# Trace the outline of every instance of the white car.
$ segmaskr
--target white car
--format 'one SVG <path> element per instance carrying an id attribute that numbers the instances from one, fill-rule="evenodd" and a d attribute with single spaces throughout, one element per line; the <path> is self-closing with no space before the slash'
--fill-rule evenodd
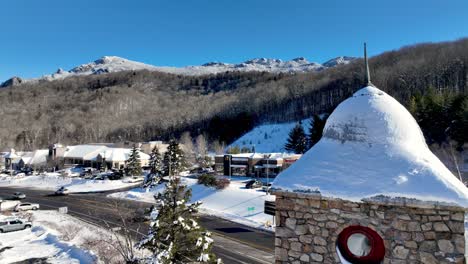
<path id="1" fill-rule="evenodd" d="M 134 177 L 129 177 L 124 179 L 122 182 L 127 183 L 134 183 L 141 182 L 145 179 L 143 177 L 133 176 Z"/>
<path id="2" fill-rule="evenodd" d="M 40 208 L 39 204 L 33 203 L 21 203 L 15 206 L 14 211 L 18 212 L 21 211 L 32 210 L 36 210 Z"/>

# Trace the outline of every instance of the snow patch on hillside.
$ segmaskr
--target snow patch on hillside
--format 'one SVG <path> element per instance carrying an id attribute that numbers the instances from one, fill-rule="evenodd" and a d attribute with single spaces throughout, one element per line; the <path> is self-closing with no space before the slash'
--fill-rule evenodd
<path id="1" fill-rule="evenodd" d="M 252 149 L 254 146 L 255 152 L 264 153 L 282 153 L 287 151 L 284 148 L 288 138 L 290 132 L 294 127 L 298 122 L 291 122 L 287 123 L 268 124 L 262 125 L 256 127 L 235 141 L 226 148 L 237 146 L 241 148 L 246 147 Z M 305 131 L 308 133 L 310 125 L 310 119 L 305 119 L 301 121 Z"/>

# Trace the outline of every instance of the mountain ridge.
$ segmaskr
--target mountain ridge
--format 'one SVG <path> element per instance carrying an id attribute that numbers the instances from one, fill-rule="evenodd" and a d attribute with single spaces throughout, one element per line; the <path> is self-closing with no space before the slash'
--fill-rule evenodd
<path id="1" fill-rule="evenodd" d="M 116 56 L 104 56 L 94 61 L 79 65 L 67 71 L 60 68 L 54 73 L 37 78 L 25 79 L 16 76 L 11 78 L 0 84 L 0 87 L 14 86 L 23 83 L 43 81 L 50 81 L 80 75 L 95 75 L 123 71 L 130 71 L 145 70 L 154 71 L 191 76 L 195 76 L 235 71 L 245 72 L 252 71 L 279 73 L 294 73 L 303 72 L 320 71 L 324 69 L 346 64 L 358 58 L 355 57 L 342 56 L 331 59 L 323 64 L 313 62 L 309 62 L 305 57 L 299 57 L 286 61 L 270 58 L 255 58 L 239 63 L 210 62 L 196 66 L 173 67 L 167 66 L 156 66 L 139 62 Z"/>

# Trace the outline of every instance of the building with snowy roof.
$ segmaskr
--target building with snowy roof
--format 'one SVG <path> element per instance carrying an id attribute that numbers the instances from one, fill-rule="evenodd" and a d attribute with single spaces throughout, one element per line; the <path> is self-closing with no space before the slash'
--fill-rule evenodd
<path id="1" fill-rule="evenodd" d="M 97 145 L 88 144 L 86 145 L 82 145 L 68 146 L 63 153 L 63 157 L 65 166 L 68 167 L 75 165 L 81 165 L 88 167 L 100 168 L 103 162 L 106 162 L 108 168 L 112 168 L 121 169 L 125 166 L 130 154 L 131 149 L 127 148 L 117 148 L 109 147 L 105 145 Z M 146 166 L 149 161 L 149 155 L 145 154 L 139 150 L 140 162 L 142 166 Z"/>
<path id="2" fill-rule="evenodd" d="M 130 156 L 132 150 L 125 148 L 108 148 L 103 152 L 98 154 L 94 160 L 96 162 L 100 164 L 104 162 L 106 163 L 106 167 L 109 168 L 123 169 L 125 167 L 126 163 Z M 149 162 L 150 156 L 138 149 L 139 155 L 139 159 L 141 166 L 147 166 Z"/>
<path id="3" fill-rule="evenodd" d="M 215 170 L 226 175 L 261 177 L 274 177 L 283 170 L 288 167 L 302 156 L 299 154 L 281 153 L 242 153 L 238 154 L 215 155 Z"/>
<path id="4" fill-rule="evenodd" d="M 321 140 L 288 169 L 278 175 L 273 184 L 276 201 L 276 263 L 364 263 L 464 263 L 465 243 L 464 215 L 468 204 L 468 190 L 462 182 L 450 172 L 428 148 L 420 128 L 414 118 L 398 101 L 372 85 L 369 81 L 367 86 L 359 90 L 337 107 L 327 120 Z"/>

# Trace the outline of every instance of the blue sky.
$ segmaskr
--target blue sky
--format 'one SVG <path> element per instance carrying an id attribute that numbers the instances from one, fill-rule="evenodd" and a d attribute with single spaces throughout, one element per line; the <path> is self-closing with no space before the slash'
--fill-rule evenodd
<path id="1" fill-rule="evenodd" d="M 196 65 L 211 61 L 238 62 L 257 57 L 279 58 L 285 60 L 303 56 L 311 61 L 322 62 L 339 55 L 361 56 L 362 42 L 368 41 L 370 56 L 415 43 L 453 40 L 468 36 L 468 0 L 443 1 L 429 0 L 422 1 L 416 0 L 369 1 L 361 0 L 346 1 L 330 0 L 325 1 L 307 0 L 185 0 L 134 0 L 130 1 L 106 0 L 59 1 L 55 0 L 6 0 L 0 2 L 0 82 L 14 75 L 28 78 L 50 73 L 60 67 L 67 70 L 77 65 L 92 61 L 105 55 L 114 55 L 151 64 L 175 66 Z"/>

